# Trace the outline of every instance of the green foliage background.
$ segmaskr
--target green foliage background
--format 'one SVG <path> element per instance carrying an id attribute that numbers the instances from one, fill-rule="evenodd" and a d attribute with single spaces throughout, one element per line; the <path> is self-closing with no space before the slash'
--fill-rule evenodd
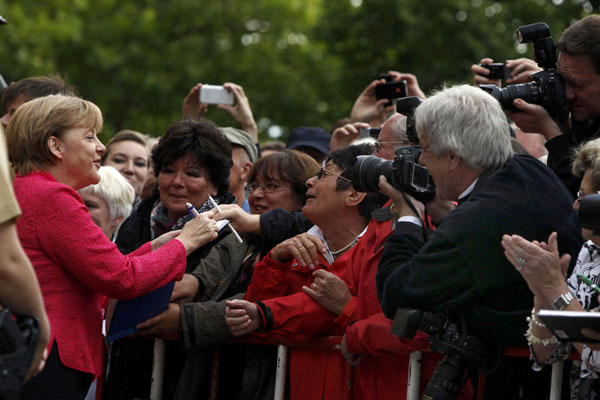
<path id="1" fill-rule="evenodd" d="M 531 48 L 519 49 L 514 32 L 519 25 L 542 21 L 550 25 L 554 39 L 573 21 L 598 10 L 600 1 L 572 0 L 531 0 L 509 1 L 467 0 L 259 0 L 248 1 L 222 0 L 37 0 L 0 1 L 0 12 L 10 23 L 0 28 L 0 72 L 8 82 L 36 75 L 60 73 L 77 87 L 81 96 L 98 104 L 104 113 L 105 127 L 102 136 L 105 141 L 118 130 L 128 128 L 159 136 L 169 124 L 180 117 L 181 101 L 196 82 L 216 84 L 232 81 L 243 86 L 251 102 L 262 140 L 267 140 L 267 129 L 273 125 L 281 126 L 284 137 L 297 125 L 317 125 L 329 130 L 336 121 L 347 116 L 357 95 L 379 73 L 390 69 L 417 74 L 423 91 L 428 92 L 446 83 L 471 81 L 470 65 L 488 55 L 498 61 L 532 55 Z M 224 126 L 235 124 L 226 112 L 210 107 L 207 117 Z"/>

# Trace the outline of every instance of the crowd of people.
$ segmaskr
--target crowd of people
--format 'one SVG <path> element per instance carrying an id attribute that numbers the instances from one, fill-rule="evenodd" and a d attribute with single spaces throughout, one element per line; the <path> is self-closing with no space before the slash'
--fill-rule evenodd
<path id="1" fill-rule="evenodd" d="M 571 378 L 564 386 L 564 399 L 596 398 L 600 393 L 600 332 L 584 328 L 589 344 L 559 340 L 537 315 L 540 310 L 597 312 L 599 301 L 592 287 L 577 278 L 581 275 L 600 286 L 599 231 L 581 228 L 578 212 L 581 202 L 600 192 L 600 14 L 575 22 L 560 36 L 557 69 L 564 82 L 568 119 L 519 98 L 512 103 L 518 112 L 508 110 L 478 85 L 503 83 L 488 77 L 490 57 L 472 65 L 473 83 L 444 88 L 426 97 L 413 74 L 388 71 L 391 82 L 405 81 L 408 94 L 424 100 L 406 115 L 396 112 L 387 99 L 378 99 L 376 88 L 387 80 L 375 79 L 358 96 L 348 117 L 332 125 L 331 134 L 319 127 L 304 126 L 294 129 L 286 142 L 260 143 L 250 101 L 241 86 L 230 82 L 222 85 L 235 96 L 235 105 L 217 105 L 232 117 L 238 127 L 218 127 L 204 116 L 211 105 L 200 102 L 201 84 L 194 85 L 183 101 L 181 120 L 173 122 L 158 139 L 127 128 L 118 132 L 105 145 L 97 138 L 104 122 L 101 110 L 56 77 L 31 77 L 12 83 L 2 93 L 2 139 L 0 143 L 0 247 L 0 302 L 15 315 L 35 317 L 40 336 L 20 395 L 20 399 L 65 398 L 150 399 L 156 338 L 165 340 L 162 399 L 216 398 L 229 399 L 266 399 L 275 396 L 276 344 L 311 338 L 340 337 L 339 347 L 290 347 L 285 396 L 290 399 L 377 399 L 407 398 L 411 354 L 422 354 L 419 391 L 437 399 L 431 390 L 442 390 L 459 399 L 547 399 L 551 390 L 547 365 L 578 353 L 568 372 Z M 106 344 L 103 322 L 110 304 L 144 295 L 175 282 L 167 309 L 136 326 L 137 333 Z M 528 83 L 541 68 L 531 59 L 505 60 L 512 73 L 506 84 Z M 436 192 L 433 200 L 411 185 L 417 177 L 417 163 L 426 168 Z M 445 321 L 437 331 L 419 320 L 410 335 L 405 316 L 414 310 Z M 437 366 L 452 353 L 457 376 L 434 389 L 425 383 L 447 378 Z M 364 157 L 379 157 L 391 173 L 369 175 Z M 503 348 L 529 346 L 531 359 L 506 357 Z M 371 175 L 377 191 L 363 191 L 357 181 Z M 381 128 L 376 138 L 361 138 L 362 128 Z M 416 160 L 402 158 L 402 154 L 418 154 Z M 89 388 L 97 379 L 98 391 Z"/>

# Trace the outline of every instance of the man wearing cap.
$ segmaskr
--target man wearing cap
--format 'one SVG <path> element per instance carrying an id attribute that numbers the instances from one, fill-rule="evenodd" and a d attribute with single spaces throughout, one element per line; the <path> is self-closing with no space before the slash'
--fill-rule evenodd
<path id="1" fill-rule="evenodd" d="M 309 155 L 319 163 L 321 164 L 329 152 L 329 146 L 331 138 L 330 134 L 318 127 L 298 127 L 292 131 L 286 144 L 286 149 L 294 149 L 305 153 Z"/>
<path id="2" fill-rule="evenodd" d="M 245 186 L 246 180 L 254 162 L 258 159 L 258 152 L 257 148 L 249 134 L 242 130 L 231 127 L 220 128 L 224 135 L 228 138 L 232 145 L 232 155 L 233 165 L 230 171 L 230 178 L 229 183 L 231 192 L 236 198 L 236 202 L 245 212 L 250 212 L 249 204 L 245 196 Z"/>

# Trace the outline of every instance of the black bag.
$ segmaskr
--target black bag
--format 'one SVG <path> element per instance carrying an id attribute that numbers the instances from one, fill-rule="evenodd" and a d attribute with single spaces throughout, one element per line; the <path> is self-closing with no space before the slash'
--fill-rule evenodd
<path id="1" fill-rule="evenodd" d="M 39 324 L 36 318 L 29 316 L 22 316 L 15 319 L 10 311 L 3 308 L 0 312 L 0 399 L 9 400 L 18 399 L 35 353 L 39 339 Z"/>

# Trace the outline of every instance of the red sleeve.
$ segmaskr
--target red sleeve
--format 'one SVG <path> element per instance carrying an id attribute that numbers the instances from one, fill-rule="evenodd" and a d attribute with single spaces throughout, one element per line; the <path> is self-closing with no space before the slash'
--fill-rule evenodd
<path id="1" fill-rule="evenodd" d="M 273 316 L 273 324 L 272 329 L 293 336 L 300 334 L 306 336 L 339 335 L 343 334 L 343 329 L 335 324 L 336 315 L 322 307 L 321 305 L 303 292 L 299 292 L 287 296 L 275 298 L 263 301 L 266 306 L 270 308 Z"/>
<path id="2" fill-rule="evenodd" d="M 413 351 L 420 351 L 426 349 L 428 345 L 425 335 L 418 335 L 413 339 L 402 339 L 396 336 L 391 333 L 392 321 L 384 316 L 383 313 L 372 314 L 368 319 L 359 320 L 346 328 L 346 344 L 350 352 L 354 354 L 367 354 L 376 357 L 403 355 L 409 354 Z"/>
<path id="3" fill-rule="evenodd" d="M 245 300 L 253 302 L 286 295 L 287 290 L 287 278 L 293 259 L 285 263 L 281 263 L 271 258 L 269 253 L 255 266 L 249 286 L 244 297 Z"/>
<path id="4" fill-rule="evenodd" d="M 80 197 L 72 189 L 65 187 L 54 190 L 46 200 L 46 207 L 35 212 L 35 226 L 37 239 L 46 256 L 55 263 L 67 269 L 86 285 L 112 298 L 126 299 L 135 297 L 160 287 L 173 280 L 180 280 L 185 270 L 186 260 L 184 246 L 179 240 L 172 240 L 156 251 L 151 251 L 150 244 L 145 245 L 139 252 L 125 256 L 117 248 L 92 221 Z"/>
<path id="5" fill-rule="evenodd" d="M 335 320 L 335 323 L 341 326 L 346 326 L 352 320 L 357 308 L 357 297 L 352 296 L 340 314 Z"/>

